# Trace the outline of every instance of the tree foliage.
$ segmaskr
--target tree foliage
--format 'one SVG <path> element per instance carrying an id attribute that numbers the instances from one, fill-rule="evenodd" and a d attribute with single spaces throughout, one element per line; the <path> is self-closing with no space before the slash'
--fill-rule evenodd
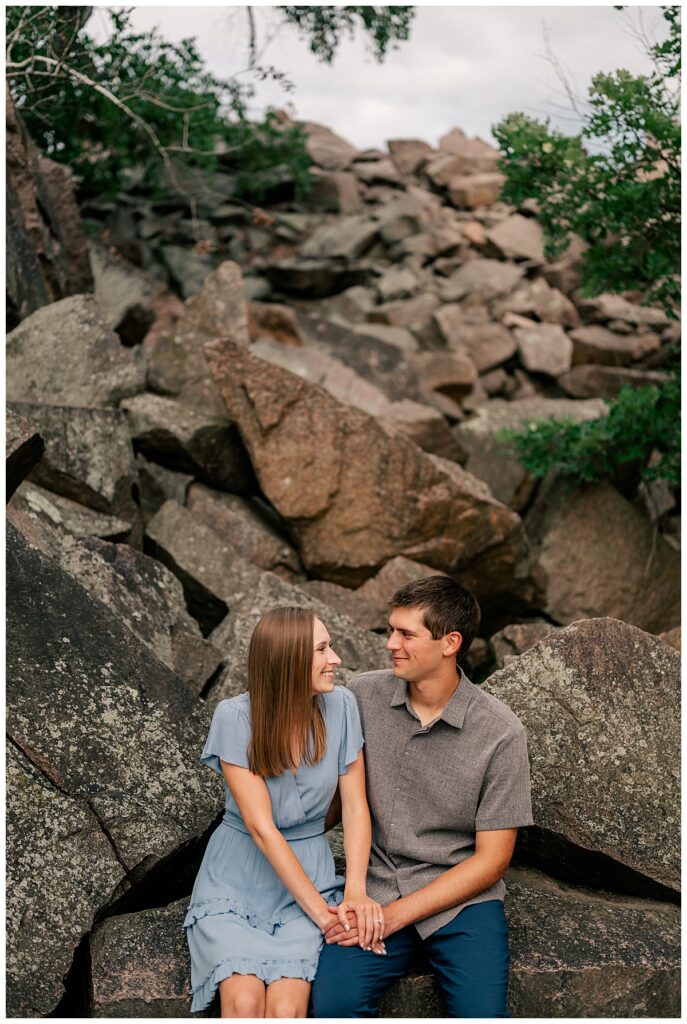
<path id="1" fill-rule="evenodd" d="M 83 28 L 91 8 L 7 7 L 7 75 L 12 94 L 34 141 L 48 155 L 71 166 L 78 178 L 80 197 L 115 196 L 134 181 L 141 186 L 161 189 L 179 182 L 176 170 L 183 164 L 214 170 L 220 159 L 235 170 L 237 194 L 257 203 L 287 175 L 294 183 L 296 196 L 308 190 L 308 161 L 302 130 L 273 108 L 257 121 L 248 115 L 255 87 L 236 77 L 221 80 L 206 70 L 193 38 L 176 43 L 166 41 L 158 29 L 137 33 L 131 25 L 131 9 L 110 9 L 114 31 L 104 43 L 97 42 Z M 380 60 L 395 39 L 407 38 L 410 14 L 400 17 L 398 8 L 316 8 L 304 10 L 335 12 L 325 22 L 304 16 L 301 8 L 287 8 L 283 17 L 299 26 L 309 38 L 311 49 L 329 62 L 341 38 L 357 22 L 372 35 Z M 292 86 L 280 70 L 257 63 L 252 9 L 248 8 L 250 30 L 246 71 L 259 79 L 273 78 L 290 91 Z"/>
<path id="2" fill-rule="evenodd" d="M 538 202 L 550 256 L 557 256 L 566 245 L 570 232 L 578 233 L 589 245 L 581 264 L 585 292 L 592 294 L 607 291 L 639 290 L 650 301 L 658 301 L 674 314 L 679 303 L 681 146 L 679 98 L 680 54 L 680 8 L 662 9 L 669 32 L 667 40 L 650 48 L 654 71 L 648 75 L 632 75 L 626 69 L 593 77 L 581 133 L 569 137 L 522 113 L 512 113 L 495 126 L 494 133 L 502 153 L 501 167 L 507 178 L 502 196 L 516 205 L 533 196 Z"/>
<path id="3" fill-rule="evenodd" d="M 407 6 L 376 7 L 372 6 L 306 6 L 292 7 L 284 6 L 280 8 L 287 20 L 297 26 L 304 37 L 308 39 L 311 52 L 327 63 L 331 63 L 343 36 L 354 34 L 357 26 L 361 24 L 371 38 L 374 54 L 379 61 L 383 60 L 389 49 L 408 39 L 414 10 Z"/>
<path id="4" fill-rule="evenodd" d="M 646 302 L 661 304 L 672 318 L 678 317 L 680 296 L 681 133 L 679 104 L 681 60 L 680 7 L 662 8 L 668 32 L 666 40 L 650 47 L 653 69 L 650 75 L 635 76 L 624 70 L 594 76 L 581 132 L 570 137 L 522 113 L 511 113 L 493 129 L 502 153 L 501 167 L 507 178 L 502 197 L 516 205 L 528 197 L 537 199 L 549 257 L 554 258 L 567 247 L 571 231 L 581 236 L 589 246 L 580 263 L 583 293 L 638 291 Z M 544 421 L 510 435 L 528 469 L 537 477 L 554 467 L 585 482 L 612 475 L 623 462 L 639 462 L 648 478 L 658 476 L 678 486 L 680 477 L 680 393 L 678 352 L 666 383 L 662 388 L 623 389 L 610 405 L 607 418 L 578 424 Z"/>

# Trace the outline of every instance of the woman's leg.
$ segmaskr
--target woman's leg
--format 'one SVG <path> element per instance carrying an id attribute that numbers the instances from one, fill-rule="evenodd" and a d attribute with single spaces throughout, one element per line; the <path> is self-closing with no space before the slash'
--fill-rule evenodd
<path id="1" fill-rule="evenodd" d="M 219 987 L 222 1018 L 261 1018 L 265 1017 L 266 993 L 265 984 L 254 975 L 243 975 L 235 974 L 220 982 Z"/>
<path id="2" fill-rule="evenodd" d="M 265 1017 L 270 1018 L 307 1018 L 307 1012 L 311 983 L 300 979 L 284 978 L 267 985 Z"/>

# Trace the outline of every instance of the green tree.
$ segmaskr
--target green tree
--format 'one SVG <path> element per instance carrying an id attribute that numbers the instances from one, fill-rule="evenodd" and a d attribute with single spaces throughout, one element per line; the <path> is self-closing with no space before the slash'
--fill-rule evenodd
<path id="1" fill-rule="evenodd" d="M 34 141 L 48 155 L 71 166 L 78 178 L 80 199 L 105 194 L 113 197 L 132 181 L 132 168 L 137 170 L 136 181 L 146 187 L 179 186 L 179 168 L 185 165 L 214 170 L 220 158 L 234 165 L 238 194 L 257 202 L 288 173 L 299 195 L 308 190 L 308 161 L 302 130 L 271 108 L 258 122 L 248 116 L 248 106 L 255 88 L 237 77 L 222 80 L 206 71 L 193 38 L 170 44 L 158 30 L 136 33 L 131 24 L 131 9 L 112 10 L 113 32 L 105 43 L 97 43 L 84 29 L 91 7 L 7 7 L 6 73 L 14 100 Z M 319 8 L 307 10 L 336 12 L 325 20 L 307 17 L 301 8 L 284 8 L 284 20 L 297 25 L 309 40 L 311 49 L 325 61 L 331 61 L 342 36 L 359 24 L 371 37 L 380 60 L 394 43 L 407 38 L 413 8 Z M 292 86 L 280 70 L 259 63 L 253 10 L 248 7 L 247 73 L 258 79 L 273 78 L 290 91 Z"/>
<path id="2" fill-rule="evenodd" d="M 531 197 L 538 202 L 549 258 L 554 258 L 566 248 L 572 231 L 589 245 L 580 262 L 583 293 L 638 291 L 645 302 L 661 304 L 671 318 L 678 317 L 680 296 L 681 152 L 680 105 L 681 45 L 680 7 L 661 8 L 668 32 L 665 41 L 650 47 L 653 69 L 649 75 L 635 76 L 624 70 L 594 76 L 580 133 L 571 137 L 550 128 L 549 121 L 538 121 L 518 112 L 507 115 L 493 130 L 502 154 L 500 166 L 507 177 L 502 198 L 516 205 Z M 623 389 L 609 407 L 606 419 L 582 424 L 543 422 L 509 435 L 533 475 L 541 476 L 554 467 L 583 481 L 612 475 L 624 461 L 643 464 L 647 476 L 658 476 L 679 484 L 680 422 L 679 360 L 677 350 L 667 383 L 661 388 Z M 648 464 L 653 451 L 659 451 L 658 463 Z"/>

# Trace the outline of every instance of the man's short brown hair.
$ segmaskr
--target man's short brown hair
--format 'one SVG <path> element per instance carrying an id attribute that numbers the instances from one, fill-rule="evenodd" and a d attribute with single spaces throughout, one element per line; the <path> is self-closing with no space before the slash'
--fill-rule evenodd
<path id="1" fill-rule="evenodd" d="M 460 658 L 467 652 L 477 633 L 481 618 L 480 608 L 474 596 L 457 581 L 446 575 L 434 575 L 406 584 L 394 593 L 390 601 L 391 608 L 404 607 L 414 607 L 422 609 L 424 623 L 434 639 L 439 639 L 448 633 L 456 631 L 460 633 L 463 640 L 458 656 Z"/>

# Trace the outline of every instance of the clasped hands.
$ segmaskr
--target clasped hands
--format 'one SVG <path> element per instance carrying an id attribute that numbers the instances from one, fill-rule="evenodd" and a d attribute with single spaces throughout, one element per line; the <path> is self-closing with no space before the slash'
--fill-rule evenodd
<path id="1" fill-rule="evenodd" d="M 330 921 L 322 929 L 326 943 L 347 946 L 358 945 L 365 950 L 384 956 L 387 952 L 383 942 L 385 931 L 384 911 L 381 905 L 366 895 L 345 895 L 342 903 L 337 907 L 330 907 Z"/>

